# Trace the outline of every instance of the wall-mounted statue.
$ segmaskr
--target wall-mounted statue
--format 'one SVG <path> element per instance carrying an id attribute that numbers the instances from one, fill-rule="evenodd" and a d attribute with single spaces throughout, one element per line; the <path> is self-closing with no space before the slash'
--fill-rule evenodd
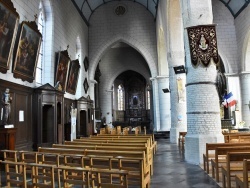
<path id="1" fill-rule="evenodd" d="M 6 88 L 6 89 L 2 96 L 2 100 L 1 103 L 2 101 L 3 110 L 1 115 L 2 125 L 5 125 L 10 124 L 11 118 L 11 105 L 12 97 L 11 97 L 9 92 L 9 88 Z"/>

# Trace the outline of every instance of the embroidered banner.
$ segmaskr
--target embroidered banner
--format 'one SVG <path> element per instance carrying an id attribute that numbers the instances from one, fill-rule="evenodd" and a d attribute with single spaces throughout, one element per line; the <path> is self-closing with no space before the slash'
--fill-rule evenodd
<path id="1" fill-rule="evenodd" d="M 198 25 L 200 26 L 188 27 L 187 29 L 189 41 L 191 58 L 191 61 L 194 66 L 198 66 L 199 63 L 202 63 L 206 68 L 210 63 L 213 58 L 214 63 L 217 64 L 219 59 L 218 54 L 217 42 L 215 25 Z"/>

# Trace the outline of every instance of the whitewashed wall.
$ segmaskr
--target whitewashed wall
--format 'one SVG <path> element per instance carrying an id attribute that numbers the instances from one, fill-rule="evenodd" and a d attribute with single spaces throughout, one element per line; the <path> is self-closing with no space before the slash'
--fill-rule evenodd
<path id="1" fill-rule="evenodd" d="M 68 44 L 69 46 L 68 52 L 71 59 L 75 59 L 76 53 L 76 46 L 77 36 L 80 40 L 81 51 L 80 56 L 80 60 L 81 68 L 83 73 L 81 78 L 79 78 L 80 82 L 83 82 L 83 77 L 87 76 L 83 68 L 82 62 L 84 57 L 88 55 L 88 28 L 75 8 L 71 1 L 64 1 L 64 3 L 59 0 L 42 0 L 45 10 L 46 18 L 45 16 L 46 30 L 44 36 L 43 36 L 45 48 L 44 57 L 44 68 L 43 66 L 44 74 L 43 79 L 44 83 L 49 83 L 54 87 L 54 79 L 56 63 L 56 58 L 55 54 L 59 51 L 66 50 Z M 33 21 L 35 14 L 39 15 L 39 6 L 40 0 L 12 0 L 13 4 L 20 16 L 20 23 L 23 21 Z M 11 69 L 5 74 L 0 73 L 0 78 L 12 82 L 30 87 L 36 87 L 35 81 L 32 83 L 24 82 L 20 79 L 13 78 L 12 69 Z M 70 94 L 66 94 L 65 97 L 74 99 L 76 97 Z M 77 88 L 81 91 L 83 89 Z M 10 66 L 12 68 L 12 62 Z M 84 94 L 78 94 L 79 96 Z"/>

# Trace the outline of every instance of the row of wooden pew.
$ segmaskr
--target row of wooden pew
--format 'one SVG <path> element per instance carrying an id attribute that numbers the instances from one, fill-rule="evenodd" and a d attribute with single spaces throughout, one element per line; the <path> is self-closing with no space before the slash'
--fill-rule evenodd
<path id="1" fill-rule="evenodd" d="M 4 150 L 5 160 L 0 162 L 5 165 L 6 179 L 6 186 L 9 187 L 17 186 L 26 188 L 27 187 L 49 187 L 53 188 L 57 186 L 58 187 L 72 187 L 77 185 L 89 187 L 107 187 L 107 188 L 111 187 L 124 188 L 128 187 L 128 171 L 120 169 L 107 169 L 95 168 L 94 161 L 98 161 L 99 158 L 94 156 L 90 157 L 86 157 L 78 155 L 64 155 L 45 153 L 25 151 L 16 151 Z M 89 166 L 83 164 L 88 162 Z M 119 161 L 121 163 L 125 161 Z"/>
<path id="2" fill-rule="evenodd" d="M 113 128 L 112 128 L 108 126 L 104 127 L 106 128 L 101 128 L 100 131 L 100 135 L 110 134 L 113 135 L 127 135 L 130 133 L 128 132 L 133 132 L 135 135 L 136 133 L 136 135 L 141 133 L 141 126 L 133 127 L 134 128 L 130 127 L 125 127 L 121 128 L 121 126 L 117 126 Z M 146 127 L 144 127 L 144 133 L 146 136 Z"/>
<path id="3" fill-rule="evenodd" d="M 67 141 L 63 144 L 55 144 L 51 147 L 40 147 L 37 152 L 28 152 L 38 156 L 30 158 L 39 158 L 34 161 L 26 161 L 25 158 L 24 152 L 18 151 L 13 152 L 20 153 L 16 160 L 9 160 L 6 153 L 5 156 L 5 162 L 9 161 L 17 163 L 27 163 L 25 168 L 29 167 L 32 164 L 48 164 L 43 161 L 46 155 L 56 157 L 51 164 L 57 172 L 57 182 L 63 184 L 67 181 L 62 178 L 65 170 L 60 167 L 73 167 L 81 168 L 85 175 L 83 176 L 91 177 L 86 180 L 87 184 L 94 185 L 100 187 L 127 187 L 131 185 L 139 186 L 142 188 L 150 187 L 150 178 L 153 173 L 153 157 L 157 149 L 157 143 L 154 139 L 154 135 L 136 135 L 102 135 L 92 136 L 88 138 L 82 138 L 71 141 Z M 113 175 L 104 175 L 108 173 Z M 68 162 L 69 157 L 71 162 Z M 12 156 L 14 154 L 7 154 Z M 108 179 L 105 177 L 111 177 Z M 62 182 L 60 179 L 61 176 Z"/>
<path id="4" fill-rule="evenodd" d="M 237 143 L 236 140 L 232 141 L 228 140 L 230 142 L 224 143 L 206 143 L 206 151 L 203 155 L 203 167 L 205 171 L 209 174 L 211 173 L 213 178 L 218 182 L 222 182 L 222 188 L 228 187 L 228 188 L 232 187 L 232 184 L 239 188 L 248 188 L 250 185 L 250 176 L 248 176 L 250 169 L 250 142 L 247 140 L 250 139 L 250 134 L 246 133 L 228 133 L 227 138 L 233 137 L 234 139 L 237 138 Z M 245 142 L 239 139 L 241 136 L 245 138 Z"/>

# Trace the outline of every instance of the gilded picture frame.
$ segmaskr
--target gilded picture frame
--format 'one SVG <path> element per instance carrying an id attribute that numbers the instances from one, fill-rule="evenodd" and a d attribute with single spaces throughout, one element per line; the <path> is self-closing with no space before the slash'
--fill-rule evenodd
<path id="1" fill-rule="evenodd" d="M 10 69 L 10 67 L 11 59 L 15 41 L 18 28 L 19 20 L 19 15 L 14 7 L 12 2 L 9 0 L 0 0 L 0 72 L 5 73 Z"/>
<path id="2" fill-rule="evenodd" d="M 72 60 L 70 63 L 70 67 L 69 72 L 67 84 L 66 91 L 67 92 L 71 94 L 75 95 L 77 87 L 79 75 L 80 67 L 79 61 L 77 58 L 76 60 Z"/>
<path id="3" fill-rule="evenodd" d="M 20 78 L 24 81 L 32 82 L 35 78 L 36 68 L 39 55 L 41 40 L 42 40 L 42 36 L 37 27 L 36 22 L 32 21 L 33 22 L 29 22 L 23 21 L 21 25 L 20 34 L 16 51 L 15 59 L 13 69 L 13 73 L 15 78 Z"/>
<path id="4" fill-rule="evenodd" d="M 58 58 L 56 70 L 55 83 L 58 87 L 56 88 L 60 91 L 65 91 L 66 89 L 67 80 L 68 76 L 70 61 L 70 59 L 67 50 L 63 51 L 60 51 L 58 54 Z"/>

